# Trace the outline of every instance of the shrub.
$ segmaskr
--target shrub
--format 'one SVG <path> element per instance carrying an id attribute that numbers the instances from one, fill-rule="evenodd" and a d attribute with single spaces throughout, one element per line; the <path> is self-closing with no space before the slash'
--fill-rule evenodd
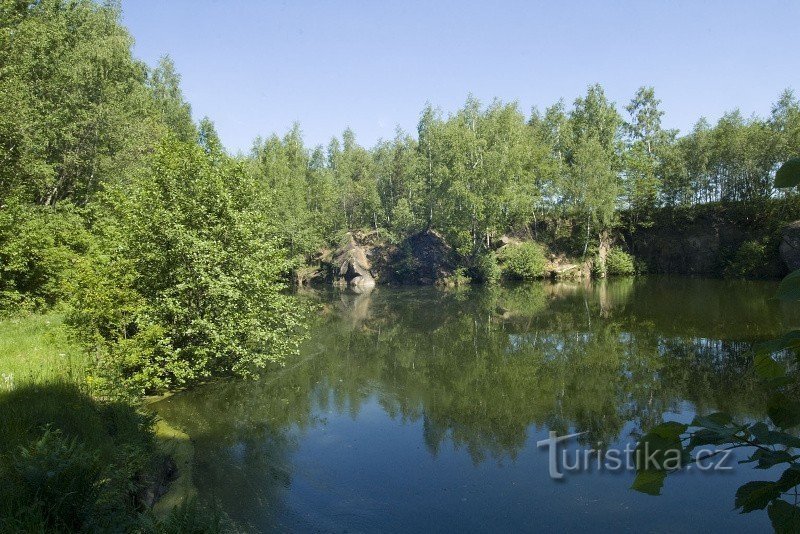
<path id="1" fill-rule="evenodd" d="M 28 205 L 16 202 L 12 199 L 0 207 L 0 310 L 14 310 L 22 308 L 37 310 L 51 307 L 65 295 L 65 281 L 69 276 L 76 258 L 87 250 L 89 245 L 89 233 L 84 229 L 82 219 L 74 208 L 66 204 L 57 208 Z"/>
<path id="2" fill-rule="evenodd" d="M 545 273 L 545 268 L 547 261 L 543 247 L 536 243 L 523 243 L 518 245 L 507 245 L 500 250 L 498 257 L 502 267 L 503 274 L 509 278 L 520 280 L 529 280 L 543 277 Z"/>
<path id="3" fill-rule="evenodd" d="M 606 271 L 608 275 L 633 275 L 636 271 L 633 257 L 619 248 L 613 246 L 609 251 L 606 258 Z"/>
<path id="4" fill-rule="evenodd" d="M 111 214 L 102 229 L 103 245 L 79 270 L 70 322 L 83 340 L 100 354 L 100 366 L 107 379 L 118 380 L 140 393 L 182 386 L 218 375 L 248 375 L 297 349 L 297 331 L 302 325 L 301 309 L 292 296 L 284 294 L 284 277 L 290 268 L 276 242 L 274 229 L 266 216 L 258 187 L 252 184 L 236 162 L 212 160 L 200 147 L 168 140 L 156 152 L 150 172 L 128 188 L 112 191 L 105 201 Z"/>
<path id="5" fill-rule="evenodd" d="M 484 283 L 489 284 L 496 283 L 499 279 L 501 275 L 501 271 L 496 256 L 492 251 L 484 254 L 479 254 L 474 257 L 468 270 L 469 276 L 472 281 L 479 283 Z"/>
<path id="6" fill-rule="evenodd" d="M 765 244 L 761 241 L 755 240 L 750 240 L 742 243 L 724 270 L 725 277 L 737 277 L 741 278 L 754 277 L 758 276 L 763 272 L 764 266 L 767 262 L 767 252 Z"/>

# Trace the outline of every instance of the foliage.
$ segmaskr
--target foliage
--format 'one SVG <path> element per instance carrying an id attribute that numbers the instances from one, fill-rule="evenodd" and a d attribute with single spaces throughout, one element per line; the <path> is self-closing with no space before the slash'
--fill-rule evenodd
<path id="1" fill-rule="evenodd" d="M 284 138 L 258 142 L 252 159 L 275 193 L 275 204 L 290 206 L 280 217 L 295 221 L 314 221 L 315 239 L 330 242 L 338 232 L 386 227 L 400 239 L 426 228 L 439 230 L 464 259 L 483 252 L 497 236 L 512 230 L 531 230 L 538 240 L 553 242 L 568 234 L 566 253 L 584 253 L 619 226 L 619 213 L 624 209 L 630 232 L 653 225 L 659 210 L 699 206 L 719 201 L 767 201 L 777 195 L 770 178 L 777 164 L 800 145 L 800 105 L 790 90 L 781 95 L 768 119 L 744 118 L 737 111 L 726 114 L 715 126 L 700 120 L 694 129 L 683 136 L 661 127 L 662 110 L 653 88 L 641 87 L 625 110 L 630 114 L 626 123 L 599 85 L 593 85 L 568 108 L 561 101 L 542 112 L 534 109 L 527 119 L 514 104 L 494 101 L 485 106 L 471 96 L 456 112 L 447 115 L 429 105 L 421 112 L 416 139 L 403 132 L 369 150 L 358 145 L 351 129 L 329 143 L 326 157 L 320 149 L 304 149 L 297 125 Z M 278 163 L 289 146 L 297 168 L 282 164 L 271 172 L 264 156 L 268 151 Z M 302 236 L 296 229 L 287 233 Z"/>
<path id="2" fill-rule="evenodd" d="M 508 245 L 501 248 L 498 253 L 498 258 L 503 274 L 508 278 L 520 280 L 530 280 L 544 277 L 545 272 L 545 268 L 547 261 L 543 247 L 537 243 L 526 242 L 526 243 Z"/>
<path id="3" fill-rule="evenodd" d="M 470 278 L 473 282 L 489 284 L 494 284 L 499 280 L 502 273 L 495 252 L 487 252 L 476 255 L 472 258 L 470 266 L 467 271 Z"/>
<path id="4" fill-rule="evenodd" d="M 206 503 L 196 498 L 185 501 L 173 509 L 166 517 L 152 521 L 148 526 L 152 526 L 151 530 L 163 534 L 205 533 L 212 534 L 248 532 L 239 528 L 217 503 Z"/>
<path id="5" fill-rule="evenodd" d="M 0 200 L 17 193 L 24 200 L 49 205 L 68 199 L 83 205 L 107 182 L 122 179 L 132 173 L 142 152 L 162 131 L 146 82 L 146 67 L 131 57 L 132 38 L 119 23 L 120 10 L 111 3 L 100 4 L 89 0 L 44 0 L 39 2 L 4 2 L 0 17 Z"/>
<path id="6" fill-rule="evenodd" d="M 118 379 L 141 392 L 186 385 L 221 374 L 247 375 L 295 350 L 297 339 L 294 333 L 301 325 L 301 311 L 291 297 L 282 294 L 287 263 L 273 236 L 273 230 L 256 187 L 237 163 L 224 159 L 217 161 L 196 145 L 173 140 L 164 142 L 154 155 L 150 170 L 130 185 L 111 192 L 105 202 L 113 215 L 104 222 L 102 246 L 80 266 L 70 320 L 85 341 L 101 353 L 101 365 L 107 377 Z"/>
<path id="7" fill-rule="evenodd" d="M 618 247 L 611 247 L 607 254 L 605 264 L 607 275 L 632 275 L 636 273 L 636 270 L 634 260 L 632 256 Z"/>
<path id="8" fill-rule="evenodd" d="M 44 385 L 30 385 L 18 388 L 0 397 L 0 410 L 4 415 L 0 424 L 0 472 L 4 482 L 0 490 L 0 530 L 101 531 L 113 528 L 127 530 L 138 521 L 140 511 L 135 496 L 147 481 L 143 474 L 151 472 L 157 459 L 150 418 L 121 403 L 96 401 L 70 383 L 51 383 Z"/>
<path id="9" fill-rule="evenodd" d="M 729 277 L 757 277 L 762 272 L 767 256 L 767 247 L 765 241 L 755 240 L 749 240 L 742 243 L 732 259 L 725 269 L 725 275 Z"/>
<path id="10" fill-rule="evenodd" d="M 66 296 L 66 282 L 77 258 L 89 248 L 90 238 L 79 211 L 69 206 L 43 207 L 26 204 L 12 198 L 0 207 L 0 312 L 23 308 L 35 310 L 52 306 Z"/>
<path id="11" fill-rule="evenodd" d="M 70 338 L 69 331 L 62 323 L 62 315 L 58 313 L 49 313 L 44 315 L 20 315 L 0 321 L 0 392 L 34 382 L 40 383 L 63 380 L 81 382 L 85 380 L 90 358 L 85 354 L 80 345 Z"/>

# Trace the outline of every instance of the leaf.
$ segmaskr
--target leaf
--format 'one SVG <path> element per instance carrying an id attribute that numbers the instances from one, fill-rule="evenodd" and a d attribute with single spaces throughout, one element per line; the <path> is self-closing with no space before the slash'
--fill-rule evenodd
<path id="1" fill-rule="evenodd" d="M 776 173 L 775 180 L 775 187 L 780 188 L 792 187 L 800 184 L 800 158 L 792 158 L 784 163 Z"/>
<path id="2" fill-rule="evenodd" d="M 754 510 L 765 508 L 771 501 L 778 498 L 781 493 L 776 482 L 764 481 L 753 481 L 743 485 L 737 490 L 735 500 L 735 509 L 741 508 L 741 513 L 748 513 Z"/>
<path id="3" fill-rule="evenodd" d="M 662 423 L 651 429 L 649 433 L 654 434 L 664 439 L 677 440 L 681 434 L 682 434 L 688 429 L 688 425 L 670 421 L 668 422 Z"/>
<path id="4" fill-rule="evenodd" d="M 692 449 L 698 446 L 711 444 L 716 445 L 728 442 L 730 437 L 729 435 L 722 435 L 715 431 L 703 428 L 692 433 L 689 441 L 688 448 Z"/>
<path id="5" fill-rule="evenodd" d="M 746 463 L 758 462 L 757 469 L 768 469 L 778 464 L 791 462 L 793 458 L 788 452 L 781 450 L 777 451 L 767 450 L 759 448 L 751 455 L 749 459 L 738 462 L 741 464 Z"/>
<path id="6" fill-rule="evenodd" d="M 783 429 L 791 428 L 800 424 L 800 402 L 789 398 L 788 396 L 782 393 L 774 394 L 768 401 L 767 406 L 767 414 L 775 425 Z"/>
<path id="7" fill-rule="evenodd" d="M 692 426 L 700 427 L 717 433 L 722 441 L 726 441 L 739 432 L 743 430 L 744 427 L 733 424 L 732 417 L 728 414 L 720 412 L 704 416 L 698 416 L 692 421 Z"/>
<path id="8" fill-rule="evenodd" d="M 667 473 L 666 471 L 660 470 L 643 470 L 638 472 L 631 487 L 631 489 L 654 496 L 660 495 Z"/>
<path id="9" fill-rule="evenodd" d="M 800 466 L 792 465 L 785 470 L 776 484 L 779 491 L 783 493 L 791 489 L 800 484 Z"/>
<path id="10" fill-rule="evenodd" d="M 770 354 L 788 349 L 795 349 L 800 347 L 800 330 L 793 330 L 776 339 L 754 345 L 754 351 L 758 354 Z"/>
<path id="11" fill-rule="evenodd" d="M 768 509 L 768 515 L 771 521 L 773 528 L 777 534 L 794 534 L 800 531 L 800 508 L 789 503 L 783 500 L 775 500 L 770 505 Z"/>
<path id="12" fill-rule="evenodd" d="M 785 277 L 780 283 L 776 295 L 779 300 L 800 300 L 800 270 L 796 270 Z"/>
<path id="13" fill-rule="evenodd" d="M 772 380 L 784 377 L 786 373 L 784 366 L 773 360 L 769 353 L 757 353 L 754 359 L 754 370 L 759 377 L 766 380 Z"/>
<path id="14" fill-rule="evenodd" d="M 795 436 L 784 432 L 770 430 L 766 424 L 762 422 L 759 422 L 751 426 L 749 430 L 759 443 L 765 445 L 784 445 L 788 447 L 800 448 L 800 437 Z"/>

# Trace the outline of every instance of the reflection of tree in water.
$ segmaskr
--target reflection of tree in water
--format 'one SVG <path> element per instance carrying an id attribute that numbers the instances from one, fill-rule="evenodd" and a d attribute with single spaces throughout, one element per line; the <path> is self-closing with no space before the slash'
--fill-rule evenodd
<path id="1" fill-rule="evenodd" d="M 703 411 L 721 407 L 732 413 L 755 414 L 760 410 L 760 397 L 754 381 L 747 381 L 749 342 L 775 335 L 780 311 L 765 300 L 769 292 L 749 293 L 749 300 L 730 301 L 731 289 L 695 285 L 667 293 L 661 281 L 625 281 L 594 286 L 532 284 L 518 287 L 446 292 L 431 289 L 377 290 L 370 294 L 340 294 L 324 299 L 324 313 L 305 346 L 303 357 L 261 381 L 219 384 L 163 402 L 159 410 L 168 421 L 177 421 L 194 438 L 199 456 L 211 465 L 201 466 L 209 489 L 233 478 L 249 491 L 238 492 L 232 506 L 245 508 L 259 503 L 245 502 L 244 495 L 276 502 L 273 498 L 290 480 L 290 456 L 299 432 L 318 423 L 311 414 L 333 411 L 357 415 L 365 402 L 375 399 L 391 418 L 422 423 L 425 444 L 434 456 L 445 442 L 467 450 L 476 463 L 488 458 L 515 457 L 525 444 L 530 426 L 547 427 L 558 432 L 589 431 L 583 442 L 608 444 L 617 440 L 629 421 L 634 431 L 647 430 L 686 399 Z M 676 313 L 675 302 L 684 302 L 689 317 Z"/>

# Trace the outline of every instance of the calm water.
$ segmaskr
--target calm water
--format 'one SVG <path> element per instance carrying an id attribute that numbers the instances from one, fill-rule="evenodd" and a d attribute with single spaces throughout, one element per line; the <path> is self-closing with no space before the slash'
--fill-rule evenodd
<path id="1" fill-rule="evenodd" d="M 609 471 L 571 472 L 558 482 L 548 478 L 548 451 L 535 445 L 551 431 L 588 433 L 569 443 L 567 450 L 623 448 L 640 433 L 663 420 L 690 421 L 694 415 L 724 409 L 744 419 L 763 417 L 764 394 L 748 374 L 749 346 L 800 322 L 799 311 L 770 300 L 775 284 L 682 279 L 616 280 L 587 287 L 577 284 L 533 284 L 509 288 L 454 291 L 378 288 L 371 293 L 327 292 L 302 295 L 322 306 L 300 355 L 262 381 L 215 384 L 170 398 L 156 405 L 161 417 L 190 434 L 196 448 L 195 483 L 202 494 L 218 499 L 233 518 L 262 531 L 382 532 L 591 530 L 596 531 L 676 532 L 767 531 L 770 523 L 764 511 L 743 515 L 732 512 L 735 489 L 748 479 L 776 478 L 776 474 L 735 465 L 733 472 L 708 474 L 688 472 L 668 477 L 662 495 L 655 498 L 629 490 L 634 473 Z"/>

